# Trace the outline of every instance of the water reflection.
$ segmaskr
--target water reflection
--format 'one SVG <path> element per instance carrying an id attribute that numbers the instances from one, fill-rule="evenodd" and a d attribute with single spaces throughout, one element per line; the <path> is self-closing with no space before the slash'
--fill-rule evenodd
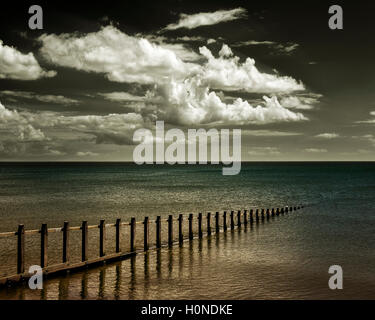
<path id="1" fill-rule="evenodd" d="M 31 290 L 25 286 L 0 291 L 0 298 L 21 299 L 188 299 L 264 299 L 336 298 L 375 297 L 369 291 L 368 284 L 362 286 L 361 282 L 350 283 L 350 278 L 346 283 L 346 293 L 333 293 L 327 290 L 327 276 L 324 263 L 306 267 L 303 247 L 296 247 L 296 229 L 304 227 L 303 222 L 298 226 L 290 219 L 283 219 L 273 216 L 263 218 L 254 219 L 254 223 L 243 224 L 240 228 L 198 239 L 183 242 L 182 244 L 149 251 L 119 262 L 45 281 L 43 291 Z M 269 239 L 280 239 L 276 242 Z"/>

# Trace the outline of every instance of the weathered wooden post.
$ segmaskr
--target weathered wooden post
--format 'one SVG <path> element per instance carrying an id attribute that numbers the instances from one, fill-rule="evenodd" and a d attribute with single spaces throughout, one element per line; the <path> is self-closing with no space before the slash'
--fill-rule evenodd
<path id="1" fill-rule="evenodd" d="M 300 209 L 300 206 L 298 206 L 297 209 Z"/>
<path id="2" fill-rule="evenodd" d="M 240 229 L 241 226 L 241 210 L 238 210 L 237 215 L 237 224 Z"/>
<path id="3" fill-rule="evenodd" d="M 192 240 L 194 236 L 193 233 L 193 215 L 191 212 L 189 215 L 188 221 L 189 219 L 189 240 Z"/>
<path id="4" fill-rule="evenodd" d="M 288 213 L 289 209 L 287 205 L 285 208 L 285 212 Z"/>
<path id="5" fill-rule="evenodd" d="M 159 248 L 161 247 L 161 217 L 159 216 L 158 215 L 155 222 L 156 224 L 156 247 Z"/>
<path id="6" fill-rule="evenodd" d="M 99 256 L 101 257 L 105 256 L 105 220 L 100 220 L 99 229 Z"/>
<path id="7" fill-rule="evenodd" d="M 276 210 L 276 216 L 279 216 L 280 212 L 280 209 L 278 207 Z"/>
<path id="8" fill-rule="evenodd" d="M 69 237 L 69 222 L 67 221 L 65 221 L 62 229 L 63 235 L 63 254 L 62 259 L 63 263 L 68 263 L 70 258 L 70 254 Z"/>
<path id="9" fill-rule="evenodd" d="M 230 216 L 230 226 L 231 230 L 233 230 L 235 226 L 234 219 L 234 211 L 231 211 Z"/>
<path id="10" fill-rule="evenodd" d="M 83 221 L 82 224 L 81 228 L 82 232 L 82 261 L 86 261 L 88 258 L 87 251 L 88 253 L 88 226 L 87 221 Z"/>
<path id="11" fill-rule="evenodd" d="M 263 207 L 261 210 L 261 219 L 264 220 L 265 216 L 265 210 Z"/>
<path id="12" fill-rule="evenodd" d="M 256 217 L 256 221 L 260 220 L 259 219 L 259 209 L 256 209 L 255 215 Z"/>
<path id="13" fill-rule="evenodd" d="M 17 273 L 20 274 L 24 273 L 24 261 L 25 263 L 24 255 L 25 251 L 24 250 L 25 237 L 24 228 L 24 224 L 23 226 L 22 224 L 18 226 L 17 235 Z"/>
<path id="14" fill-rule="evenodd" d="M 143 225 L 144 223 L 144 251 L 147 251 L 149 248 L 149 217 L 145 217 L 144 220 Z"/>
<path id="15" fill-rule="evenodd" d="M 271 210 L 271 215 L 274 216 L 275 216 L 275 210 L 273 207 Z"/>
<path id="16" fill-rule="evenodd" d="M 169 215 L 168 218 L 168 245 L 171 246 L 173 245 L 173 215 Z"/>
<path id="17" fill-rule="evenodd" d="M 297 209 L 296 205 L 295 207 L 294 205 L 294 211 L 298 210 Z"/>
<path id="18" fill-rule="evenodd" d="M 290 213 L 291 212 L 293 211 L 293 207 L 291 205 L 289 208 Z"/>
<path id="19" fill-rule="evenodd" d="M 41 257 L 40 262 L 42 263 L 39 265 L 43 268 L 47 266 L 48 260 L 48 233 L 47 224 L 42 224 L 41 231 L 40 229 L 41 239 Z"/>
<path id="20" fill-rule="evenodd" d="M 211 235 L 211 214 L 209 211 L 207 214 L 207 235 Z"/>
<path id="21" fill-rule="evenodd" d="M 198 216 L 198 234 L 199 238 L 202 238 L 203 237 L 202 224 L 202 213 L 199 213 Z"/>
<path id="22" fill-rule="evenodd" d="M 130 223 L 130 252 L 134 252 L 136 249 L 135 243 L 135 239 L 136 235 L 135 236 L 136 228 L 136 221 L 135 217 L 132 217 Z"/>
<path id="23" fill-rule="evenodd" d="M 216 212 L 215 217 L 215 232 L 218 233 L 220 232 L 219 217 L 219 212 Z"/>
<path id="24" fill-rule="evenodd" d="M 180 244 L 183 243 L 183 214 L 179 214 L 178 222 L 179 228 L 179 242 Z"/>
<path id="25" fill-rule="evenodd" d="M 281 214 L 284 214 L 284 207 L 282 207 L 281 210 Z"/>
<path id="26" fill-rule="evenodd" d="M 244 225 L 246 226 L 248 224 L 247 215 L 247 211 L 245 208 L 244 213 Z"/>
<path id="27" fill-rule="evenodd" d="M 225 210 L 223 213 L 223 230 L 224 232 L 227 231 L 227 219 L 226 217 L 227 213 Z"/>
<path id="28" fill-rule="evenodd" d="M 253 217 L 253 209 L 250 209 L 249 216 L 250 220 L 250 224 L 252 224 L 254 220 Z"/>
<path id="29" fill-rule="evenodd" d="M 115 232 L 116 252 L 117 253 L 119 253 L 121 250 L 120 241 L 121 243 L 121 220 L 119 217 L 117 220 L 116 218 L 115 229 L 116 229 Z"/>
<path id="30" fill-rule="evenodd" d="M 267 207 L 266 214 L 267 219 L 269 219 L 270 215 L 270 211 Z"/>

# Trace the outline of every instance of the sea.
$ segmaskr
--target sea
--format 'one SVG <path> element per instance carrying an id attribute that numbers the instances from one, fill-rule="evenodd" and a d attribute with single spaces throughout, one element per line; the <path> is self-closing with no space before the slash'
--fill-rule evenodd
<path id="1" fill-rule="evenodd" d="M 375 299 L 375 162 L 242 162 L 240 174 L 232 176 L 223 175 L 221 165 L 138 165 L 131 163 L 0 163 L 0 233 L 16 231 L 19 224 L 23 224 L 26 230 L 38 230 L 43 222 L 50 228 L 60 228 L 66 220 L 73 226 L 80 226 L 84 220 L 90 225 L 98 225 L 101 218 L 109 225 L 106 229 L 106 253 L 114 253 L 114 228 L 110 226 L 118 218 L 127 223 L 132 217 L 141 222 L 147 216 L 150 220 L 150 241 L 153 248 L 155 227 L 154 218 L 162 216 L 162 240 L 166 241 L 166 217 L 184 214 L 185 237 L 188 214 L 202 213 L 207 228 L 206 214 L 219 212 L 220 220 L 224 211 L 232 211 L 304 205 L 303 209 L 262 220 L 241 227 L 169 247 L 142 252 L 129 259 L 74 273 L 46 279 L 41 290 L 31 290 L 27 284 L 0 288 L 0 299 Z M 0 277 L 16 273 L 16 236 L 0 237 Z M 25 234 L 26 267 L 40 263 L 40 234 Z M 61 231 L 48 234 L 48 264 L 61 263 L 62 238 Z M 342 269 L 343 289 L 330 289 L 330 266 L 338 266 Z M 80 230 L 71 232 L 71 261 L 80 261 Z M 98 227 L 89 230 L 89 258 L 98 256 Z M 129 248 L 128 226 L 123 226 L 122 251 Z M 137 248 L 142 249 L 142 225 L 137 223 L 136 238 Z"/>

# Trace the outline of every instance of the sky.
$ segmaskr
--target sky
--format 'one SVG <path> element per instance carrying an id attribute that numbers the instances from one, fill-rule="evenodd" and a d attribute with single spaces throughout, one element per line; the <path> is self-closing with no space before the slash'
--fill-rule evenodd
<path id="1" fill-rule="evenodd" d="M 30 1 L 11 3 L 1 10 L 0 33 L 0 161 L 132 161 L 134 131 L 141 128 L 153 129 L 157 120 L 164 120 L 166 129 L 179 128 L 185 132 L 193 128 L 242 129 L 242 161 L 375 161 L 375 99 L 374 61 L 375 51 L 374 24 L 375 4 L 368 1 L 334 1 L 343 8 L 344 30 L 331 30 L 328 26 L 330 1 L 139 1 L 71 3 L 66 1 L 38 1 L 43 10 L 43 30 L 31 30 L 28 26 Z"/>

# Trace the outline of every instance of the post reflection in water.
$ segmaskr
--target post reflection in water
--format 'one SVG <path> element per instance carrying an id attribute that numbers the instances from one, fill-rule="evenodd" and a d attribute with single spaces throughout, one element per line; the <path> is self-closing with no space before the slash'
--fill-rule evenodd
<path id="1" fill-rule="evenodd" d="M 116 300 L 120 299 L 121 281 L 122 270 L 121 267 L 121 263 L 117 263 L 115 269 L 115 278 L 114 295 L 114 299 Z"/>
<path id="2" fill-rule="evenodd" d="M 128 293 L 129 295 L 129 299 L 135 299 L 136 287 L 136 256 L 132 256 L 130 259 L 130 280 Z"/>
<path id="3" fill-rule="evenodd" d="M 119 262 L 106 264 L 104 266 L 45 280 L 43 290 L 30 290 L 26 284 L 17 289 L 9 288 L 0 293 L 11 299 L 173 299 L 257 299 L 302 298 L 308 296 L 314 298 L 327 298 L 331 292 L 327 292 L 326 281 L 326 273 L 320 275 L 314 270 L 309 274 L 306 270 L 303 278 L 300 274 L 300 266 L 305 262 L 304 247 L 297 247 L 294 241 L 304 230 L 305 224 L 302 218 L 296 222 L 299 217 L 286 219 L 271 215 L 259 219 L 235 229 L 188 241 L 169 247 L 164 247 L 148 251 Z M 353 296 L 353 291 L 346 293 L 345 298 Z M 270 239 L 280 238 L 270 246 Z M 366 286 L 355 287 L 352 283 L 352 287 L 366 290 Z M 287 262 L 292 260 L 296 261 L 295 265 Z M 235 265 L 236 272 L 232 272 Z"/>
<path id="4" fill-rule="evenodd" d="M 99 286 L 98 297 L 99 299 L 103 299 L 105 295 L 105 283 L 106 269 L 104 268 L 102 268 L 99 273 Z"/>

